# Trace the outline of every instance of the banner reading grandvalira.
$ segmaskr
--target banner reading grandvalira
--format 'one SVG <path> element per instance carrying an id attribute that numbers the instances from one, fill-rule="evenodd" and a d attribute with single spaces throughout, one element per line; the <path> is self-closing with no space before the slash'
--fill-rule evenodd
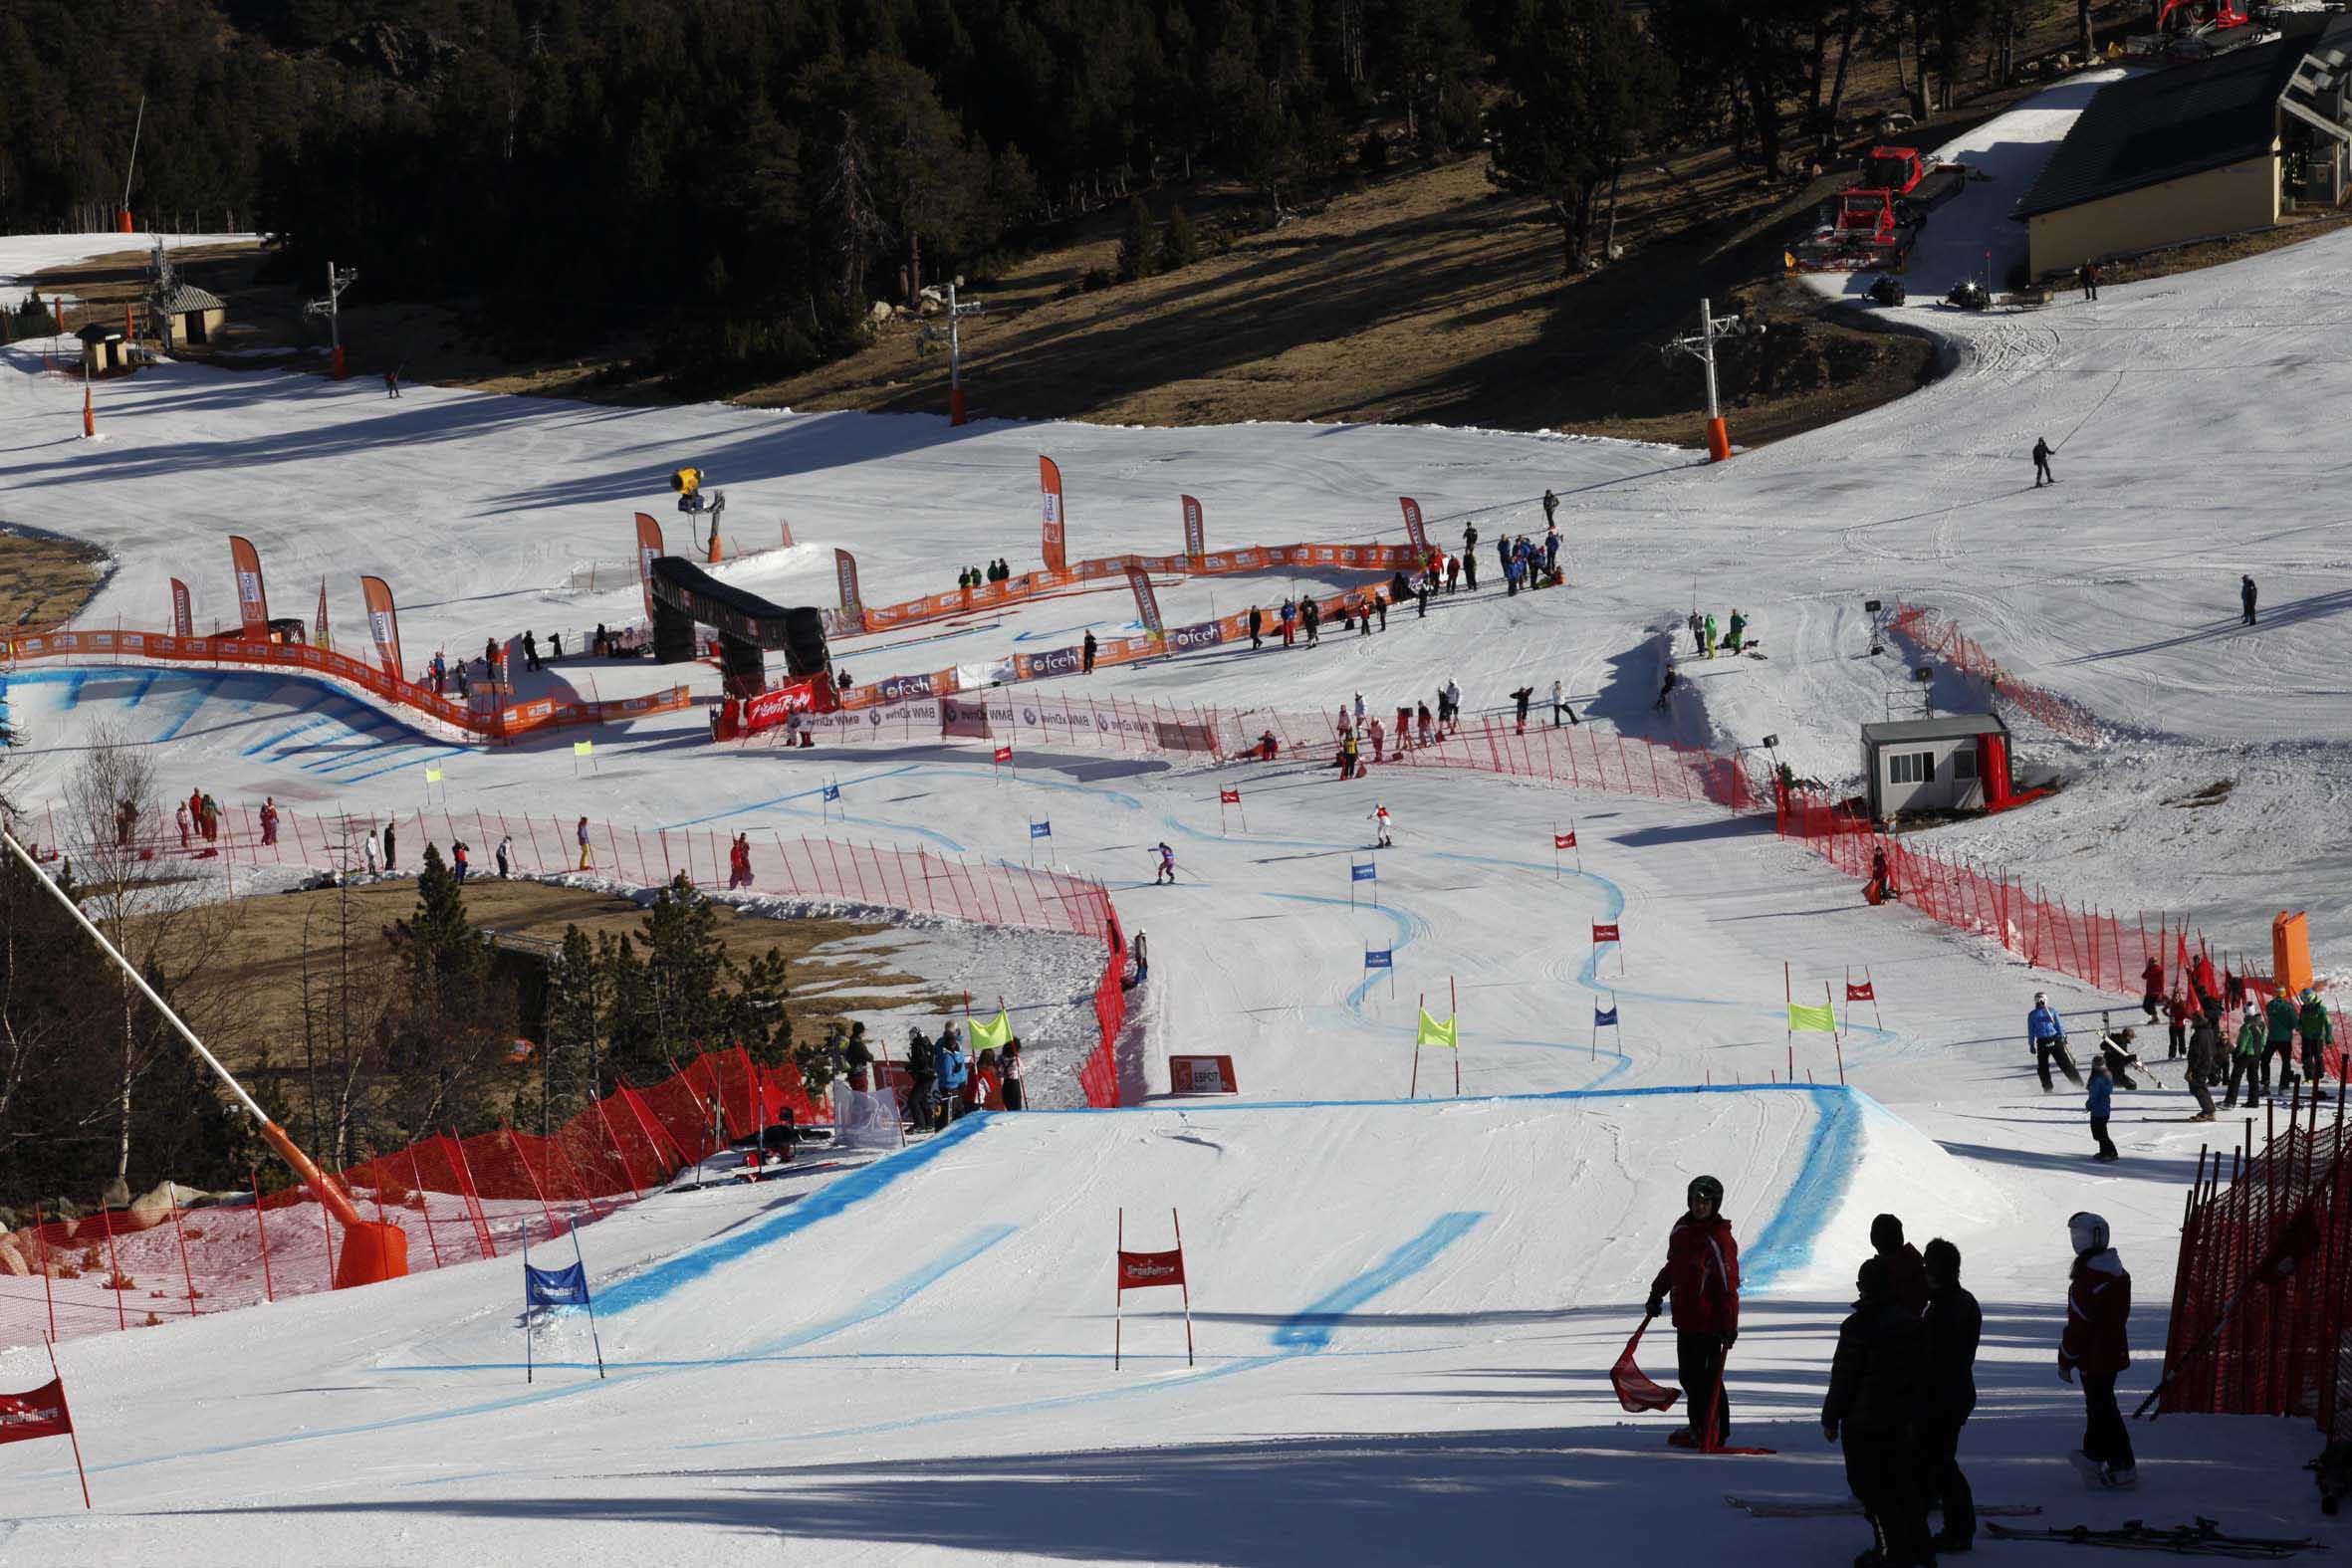
<path id="1" fill-rule="evenodd" d="M 1400 496 L 1400 503 L 1408 536 L 1416 551 L 1425 555 L 1428 549 L 1422 514 L 1416 499 Z"/>
<path id="2" fill-rule="evenodd" d="M 863 611 L 856 563 L 852 555 L 845 550 L 836 548 L 835 557 L 841 608 L 844 613 L 862 618 Z"/>
<path id="3" fill-rule="evenodd" d="M 1126 576 L 1136 598 L 1138 613 L 1147 635 L 1155 641 L 1164 641 L 1165 632 L 1155 592 L 1147 574 L 1140 567 L 1130 566 L 1126 568 Z"/>
<path id="4" fill-rule="evenodd" d="M 1057 573 L 1065 570 L 1064 545 L 1065 517 L 1061 479 L 1057 465 L 1052 459 L 1040 454 L 1040 468 L 1043 532 L 1043 558 L 1046 568 Z"/>
<path id="5" fill-rule="evenodd" d="M 637 542 L 637 564 L 645 612 L 649 619 L 653 612 L 653 598 L 651 592 L 652 562 L 667 553 L 658 521 L 641 511 L 635 515 Z"/>
<path id="6" fill-rule="evenodd" d="M 188 586 L 180 579 L 173 576 L 170 580 L 173 629 L 174 636 L 185 639 L 192 637 L 192 610 Z"/>
<path id="7" fill-rule="evenodd" d="M 254 546 L 244 537 L 232 536 L 230 542 L 242 626 L 242 637 L 248 641 L 266 642 L 269 636 L 267 603 L 261 566 Z"/>
<path id="8" fill-rule="evenodd" d="M 363 575 L 361 581 L 363 600 L 371 635 L 387 676 L 395 681 L 404 680 L 395 604 L 388 584 L 379 576 Z"/>
<path id="9" fill-rule="evenodd" d="M 1184 526 L 1185 554 L 1192 559 L 1196 566 L 1205 553 L 1205 519 L 1201 503 L 1194 497 L 1183 494 L 1180 498 Z"/>

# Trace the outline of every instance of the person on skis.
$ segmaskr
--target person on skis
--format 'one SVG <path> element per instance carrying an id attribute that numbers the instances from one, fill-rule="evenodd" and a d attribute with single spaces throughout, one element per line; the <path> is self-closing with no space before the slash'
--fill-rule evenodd
<path id="1" fill-rule="evenodd" d="M 2054 484 L 2055 480 L 2050 465 L 2052 450 L 2044 438 L 2037 438 L 2031 454 L 2035 469 L 2034 489 L 2046 484 Z"/>
<path id="2" fill-rule="evenodd" d="M 1703 619 L 1702 651 L 1705 658 L 1712 659 L 1715 655 L 1718 631 L 1714 612 L 1708 612 Z"/>
<path id="3" fill-rule="evenodd" d="M 1929 1332 L 1917 1313 L 1895 1295 L 1884 1255 L 1867 1258 L 1858 1266 L 1855 1308 L 1841 1324 L 1820 1420 L 1826 1440 L 1842 1446 L 1848 1485 L 1874 1530 L 1875 1546 L 1856 1560 L 1896 1568 L 1926 1568 L 1932 1561 L 1919 1478 L 1917 1423 L 1930 1404 Z"/>
<path id="4" fill-rule="evenodd" d="M 2117 1087 L 2127 1090 L 2136 1090 L 2138 1086 L 2131 1076 L 2132 1068 L 2147 1074 L 2150 1070 L 2135 1049 L 2137 1027 L 2128 1025 L 2118 1030 L 2102 1029 L 2097 1037 L 2096 1048 L 2097 1058 L 2104 1062 Z"/>
<path id="5" fill-rule="evenodd" d="M 2036 1069 L 2045 1093 L 2054 1088 L 2050 1070 L 2053 1059 L 2071 1083 L 2081 1087 L 2083 1080 L 2067 1046 L 2063 1025 L 2056 1011 L 2048 1004 L 2046 993 L 2037 991 L 2026 1021 L 2029 1044 L 2034 1054 Z"/>
<path id="6" fill-rule="evenodd" d="M 2099 1163 L 2113 1163 L 2120 1156 L 2107 1131 L 2110 1117 L 2114 1081 L 2110 1075 L 2106 1056 L 2102 1053 L 2094 1057 L 2091 1067 L 2085 1104 L 2096 1149 L 2093 1160 Z"/>
<path id="7" fill-rule="evenodd" d="M 1517 733 L 1524 735 L 1530 701 L 1533 694 L 1533 687 L 1524 686 L 1509 693 L 1515 703 Z"/>
<path id="8" fill-rule="evenodd" d="M 1172 885 L 1176 882 L 1175 859 L 1172 847 L 1163 840 L 1155 846 L 1158 859 L 1154 885 Z"/>
<path id="9" fill-rule="evenodd" d="M 1553 491 L 1547 488 L 1542 499 L 1542 508 L 1547 530 L 1554 528 L 1558 499 Z"/>
<path id="10" fill-rule="evenodd" d="M 1384 804 L 1379 804 L 1371 815 L 1376 825 L 1376 847 L 1392 847 L 1391 833 L 1392 819 L 1389 811 Z"/>
<path id="11" fill-rule="evenodd" d="M 1560 727 L 1560 721 L 1563 715 L 1570 725 L 1580 724 L 1580 720 L 1564 697 L 1562 683 L 1556 679 L 1551 683 L 1551 700 L 1553 723 L 1555 729 Z"/>
<path id="12" fill-rule="evenodd" d="M 1873 847 L 1871 876 L 1866 888 L 1866 895 L 1876 894 L 1868 900 L 1874 904 L 1895 900 L 1899 895 L 1894 884 L 1886 851 L 1883 845 Z"/>
<path id="13" fill-rule="evenodd" d="M 1687 1210 L 1670 1231 L 1666 1263 L 1653 1279 L 1646 1309 L 1650 1318 L 1659 1315 L 1671 1293 L 1679 1376 L 1685 1388 L 1688 1425 L 1669 1439 L 1674 1446 L 1702 1449 L 1720 1448 L 1729 1437 L 1729 1404 L 1724 1361 L 1738 1337 L 1740 1279 L 1737 1246 L 1730 1224 L 1722 1217 L 1723 1184 L 1711 1175 L 1695 1177 L 1687 1188 Z"/>
<path id="14" fill-rule="evenodd" d="M 2127 1429 L 2118 1410 L 2114 1387 L 2118 1375 L 2129 1367 L 2127 1328 L 2131 1302 L 2131 1278 L 2109 1241 L 2108 1222 L 2094 1213 L 2078 1212 L 2069 1219 L 2069 1237 L 2075 1255 L 2069 1278 L 2066 1318 L 2057 1360 L 2060 1379 L 2073 1383 L 2079 1371 L 2087 1422 L 2081 1453 L 2086 1465 L 2096 1466 L 2097 1478 L 2109 1488 L 2128 1488 L 2136 1483 L 2136 1461 Z"/>
<path id="15" fill-rule="evenodd" d="M 1747 618 L 1742 611 L 1735 607 L 1728 622 L 1727 629 L 1726 647 L 1729 652 L 1736 655 L 1742 652 Z"/>

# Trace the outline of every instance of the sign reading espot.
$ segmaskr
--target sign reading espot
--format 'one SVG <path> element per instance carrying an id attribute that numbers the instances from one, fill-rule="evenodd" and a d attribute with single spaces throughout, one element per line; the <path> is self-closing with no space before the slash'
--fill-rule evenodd
<path id="1" fill-rule="evenodd" d="M 1171 1092 L 1177 1095 L 1239 1093 L 1231 1055 L 1181 1055 L 1169 1057 Z"/>

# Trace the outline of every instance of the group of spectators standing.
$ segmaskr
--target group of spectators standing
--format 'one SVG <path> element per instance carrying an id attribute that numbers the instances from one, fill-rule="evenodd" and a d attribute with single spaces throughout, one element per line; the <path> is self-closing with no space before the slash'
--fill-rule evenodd
<path id="1" fill-rule="evenodd" d="M 907 1069 L 911 1085 L 903 1108 L 911 1131 L 943 1131 L 964 1114 L 988 1110 L 1020 1111 L 1026 1106 L 1021 1040 L 1011 1037 L 1001 1053 L 994 1048 L 982 1048 L 975 1057 L 968 1054 L 957 1022 L 948 1018 L 935 1039 L 925 1035 L 920 1025 L 911 1026 L 907 1047 Z"/>
<path id="2" fill-rule="evenodd" d="M 958 589 L 971 589 L 998 582 L 1010 580 L 1013 574 L 1008 561 L 1002 559 L 993 560 L 985 569 L 969 565 L 959 573 Z"/>
<path id="3" fill-rule="evenodd" d="M 1982 1332 L 1982 1308 L 1961 1282 L 1962 1256 L 1955 1244 L 1939 1236 L 1921 1250 L 1906 1240 L 1900 1217 L 1883 1213 L 1871 1223 L 1872 1254 L 1858 1266 L 1855 1305 L 1840 1327 L 1821 1417 L 1824 1438 L 1842 1446 L 1846 1478 L 1874 1531 L 1874 1547 L 1856 1560 L 1887 1568 L 1923 1568 L 1939 1553 L 1972 1549 L 1977 1523 L 1972 1488 L 1958 1461 L 1960 1435 L 1976 1404 L 1974 1365 Z M 1670 1297 L 1687 1423 L 1669 1437 L 1673 1446 L 1720 1453 L 1731 1434 L 1725 1362 L 1741 1331 L 1738 1245 L 1722 1210 L 1723 1184 L 1710 1175 L 1689 1183 L 1686 1212 L 1670 1231 L 1667 1260 L 1652 1282 L 1646 1313 L 1658 1317 Z M 2061 1381 L 2082 1383 L 2087 1423 L 2078 1461 L 2109 1488 L 2136 1484 L 2136 1458 L 2116 1402 L 2115 1380 L 2129 1365 L 2130 1277 L 2111 1246 L 2105 1219 L 2079 1212 L 2068 1221 L 2073 1259 L 2056 1361 Z M 1941 1530 L 1930 1534 L 1929 1512 L 1941 1513 Z"/>

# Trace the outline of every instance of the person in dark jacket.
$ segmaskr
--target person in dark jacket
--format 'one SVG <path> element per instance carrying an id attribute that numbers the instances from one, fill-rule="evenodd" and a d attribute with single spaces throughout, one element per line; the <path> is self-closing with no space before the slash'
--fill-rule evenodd
<path id="1" fill-rule="evenodd" d="M 2104 1053 L 2093 1059 L 2086 1094 L 2085 1105 L 2096 1150 L 2092 1157 L 2095 1162 L 2107 1163 L 2119 1159 L 2119 1154 L 2107 1132 L 2111 1111 L 2113 1083 Z"/>
<path id="2" fill-rule="evenodd" d="M 2129 1367 L 2127 1328 L 2131 1302 L 2131 1279 L 2110 1243 L 2107 1222 L 2097 1214 L 2078 1212 L 2069 1219 L 2069 1238 L 2075 1254 L 2069 1281 L 2066 1318 L 2057 1359 L 2060 1378 L 2070 1384 L 2079 1370 L 2087 1415 L 2082 1451 L 2086 1460 L 2098 1466 L 2101 1483 L 2118 1489 L 2136 1484 L 2136 1462 L 2128 1431 L 2118 1410 L 2115 1392 L 2116 1377 Z"/>
<path id="3" fill-rule="evenodd" d="M 2187 1086 L 2201 1109 L 2191 1120 L 2209 1122 L 2217 1120 L 2217 1112 L 2209 1085 L 2224 1080 L 2227 1074 L 2227 1059 L 2222 1045 L 2219 1026 L 2210 1012 L 2200 1011 L 2197 1015 L 2188 1043 L 2186 1072 Z"/>
<path id="4" fill-rule="evenodd" d="M 937 1060 L 933 1042 L 918 1026 L 911 1026 L 907 1049 L 907 1066 L 910 1078 L 910 1088 L 907 1109 L 908 1118 L 916 1130 L 931 1130 L 936 1118 L 934 1089 L 937 1079 Z"/>
<path id="5" fill-rule="evenodd" d="M 2256 612 L 2257 590 L 2254 581 L 2249 574 L 2242 574 L 2240 594 L 2241 598 L 2241 623 L 2247 625 L 2256 625 Z"/>
<path id="6" fill-rule="evenodd" d="M 2045 439 L 2038 437 L 2031 453 L 2035 468 L 2034 488 L 2040 488 L 2044 483 L 2055 484 L 2055 479 L 2050 467 L 2051 449 Z"/>
<path id="7" fill-rule="evenodd" d="M 1893 1214 L 1881 1214 L 1874 1219 L 1870 1232 L 1870 1239 L 1876 1255 L 1887 1264 L 1890 1288 L 1896 1299 L 1914 1316 L 1922 1315 L 1928 1305 L 1930 1294 L 1929 1278 L 1919 1250 L 1905 1239 L 1902 1222 Z"/>
<path id="8" fill-rule="evenodd" d="M 1260 607 L 1253 605 L 1249 613 L 1248 626 L 1252 649 L 1257 650 L 1262 647 L 1263 615 Z"/>
<path id="9" fill-rule="evenodd" d="M 1088 674 L 1094 671 L 1098 642 L 1090 629 L 1085 632 L 1082 642 L 1082 672 Z"/>
<path id="10" fill-rule="evenodd" d="M 1857 1559 L 1898 1568 L 1920 1568 L 1933 1562 L 1919 1484 L 1917 1424 L 1929 1405 L 1929 1340 L 1927 1326 L 1895 1297 L 1884 1257 L 1873 1256 L 1859 1266 L 1855 1310 L 1842 1322 L 1821 1417 L 1825 1439 L 1842 1443 L 1848 1484 L 1874 1529 L 1876 1555 Z"/>
<path id="11" fill-rule="evenodd" d="M 1729 1401 L 1724 1379 L 1725 1358 L 1738 1337 L 1740 1280 L 1737 1244 L 1730 1226 L 1720 1213 L 1724 1190 L 1719 1179 L 1704 1175 L 1693 1179 L 1687 1190 L 1687 1210 L 1670 1231 L 1667 1262 L 1653 1279 L 1647 1315 L 1657 1317 L 1671 1292 L 1679 1377 L 1686 1391 L 1687 1427 L 1669 1438 L 1675 1446 L 1710 1449 L 1722 1446 L 1729 1436 Z"/>
<path id="12" fill-rule="evenodd" d="M 1960 1284 L 1961 1254 L 1954 1244 L 1940 1236 L 1927 1243 L 1923 1259 L 1931 1293 L 1924 1320 L 1928 1341 L 1928 1395 L 1918 1429 L 1920 1490 L 1924 1506 L 1941 1507 L 1942 1527 L 1931 1543 L 1937 1551 L 1964 1552 L 1972 1548 L 1976 1525 L 1972 1489 L 1956 1458 L 1960 1431 L 1977 1403 L 1973 1371 L 1982 1331 L 1982 1311 L 1975 1297 Z"/>

